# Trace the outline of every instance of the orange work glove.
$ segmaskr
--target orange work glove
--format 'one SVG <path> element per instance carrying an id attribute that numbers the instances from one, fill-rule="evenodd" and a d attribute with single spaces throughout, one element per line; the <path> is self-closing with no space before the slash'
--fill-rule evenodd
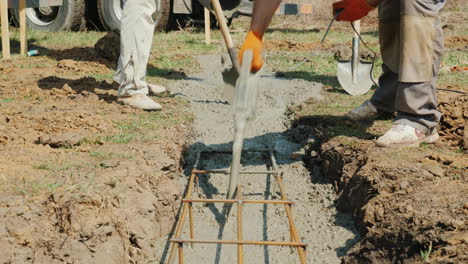
<path id="1" fill-rule="evenodd" d="M 367 15 L 374 7 L 370 6 L 365 0 L 343 0 L 338 2 L 333 3 L 333 14 L 336 14 L 340 9 L 344 9 L 338 17 L 337 16 L 337 21 L 348 21 L 352 22 L 353 21 L 358 20 Z"/>
<path id="2" fill-rule="evenodd" d="M 263 65 L 264 62 L 261 54 L 262 52 L 262 47 L 263 43 L 262 39 L 263 35 L 257 32 L 250 30 L 247 35 L 245 39 L 243 44 L 240 49 L 238 55 L 239 64 L 242 65 L 242 61 L 243 53 L 247 50 L 252 50 L 253 52 L 253 59 L 251 67 L 251 72 L 255 73 L 256 72 L 260 70 Z"/>

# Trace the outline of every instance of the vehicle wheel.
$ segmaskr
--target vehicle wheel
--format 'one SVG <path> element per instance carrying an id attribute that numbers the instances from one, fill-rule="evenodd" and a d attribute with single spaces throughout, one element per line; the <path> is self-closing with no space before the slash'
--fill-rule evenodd
<path id="1" fill-rule="evenodd" d="M 122 10 L 125 0 L 98 0 L 97 3 L 100 20 L 105 29 L 110 31 L 111 30 L 120 29 L 120 21 L 122 14 Z M 171 0 L 156 0 L 157 4 L 159 5 L 158 12 L 155 23 L 156 23 L 156 31 L 165 31 L 170 28 L 171 10 Z"/>
<path id="2" fill-rule="evenodd" d="M 52 32 L 70 30 L 79 30 L 84 24 L 84 15 L 85 5 L 83 0 L 64 0 L 62 6 L 35 8 L 26 8 L 27 24 L 29 29 L 39 31 L 45 31 Z M 15 24 L 19 25 L 19 9 L 12 9 L 12 17 Z"/>

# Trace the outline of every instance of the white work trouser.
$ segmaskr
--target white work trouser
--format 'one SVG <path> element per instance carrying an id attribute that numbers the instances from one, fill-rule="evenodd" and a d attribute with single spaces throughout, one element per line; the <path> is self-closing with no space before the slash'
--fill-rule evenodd
<path id="1" fill-rule="evenodd" d="M 114 77 L 115 81 L 120 84 L 118 91 L 118 96 L 130 96 L 136 94 L 148 94 L 148 87 L 145 78 L 147 66 L 154 34 L 156 16 L 160 7 L 158 5 L 158 0 L 126 0 L 124 6 L 121 20 L 120 51 L 120 55 L 116 73 Z"/>

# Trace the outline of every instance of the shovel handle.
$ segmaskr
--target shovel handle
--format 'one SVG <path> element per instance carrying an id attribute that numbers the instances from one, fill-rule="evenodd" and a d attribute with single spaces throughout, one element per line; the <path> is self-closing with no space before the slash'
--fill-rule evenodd
<path id="1" fill-rule="evenodd" d="M 229 30 L 220 4 L 219 0 L 211 0 L 212 9 L 213 8 L 217 18 L 218 23 L 220 28 L 227 47 L 228 49 L 232 49 L 234 46 L 233 41 L 229 32 Z"/>
<path id="2" fill-rule="evenodd" d="M 355 30 L 353 30 L 353 37 L 355 38 L 359 38 L 360 30 L 360 20 L 357 20 L 353 22 L 352 23 Z"/>

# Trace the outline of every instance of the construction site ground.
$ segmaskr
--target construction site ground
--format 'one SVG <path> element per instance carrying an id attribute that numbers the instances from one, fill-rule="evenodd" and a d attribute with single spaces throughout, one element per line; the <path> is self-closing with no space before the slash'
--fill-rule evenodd
<path id="1" fill-rule="evenodd" d="M 166 261 L 182 197 L 197 152 L 205 148 L 230 149 L 233 137 L 232 110 L 222 96 L 223 85 L 221 77 L 221 36 L 217 30 L 212 32 L 213 45 L 204 45 L 203 29 L 187 27 L 180 31 L 156 33 L 148 69 L 148 81 L 169 87 L 171 91 L 153 98 L 164 106 L 161 112 L 144 112 L 116 104 L 116 86 L 112 82 L 116 59 L 101 57 L 92 46 L 105 34 L 99 32 L 29 33 L 30 47 L 39 50 L 39 56 L 26 58 L 17 56 L 0 64 L 0 263 L 161 263 Z M 375 147 L 373 141 L 391 126 L 391 115 L 371 123 L 353 124 L 342 116 L 369 98 L 372 91 L 366 95 L 353 97 L 344 93 L 336 79 L 336 60 L 350 57 L 351 29 L 345 24 L 335 24 L 323 45 L 319 43 L 327 22 L 303 17 L 276 17 L 267 35 L 266 46 L 267 68 L 262 76 L 257 119 L 249 126 L 245 144 L 247 148 L 274 148 L 285 181 L 286 195 L 295 203 L 293 211 L 300 238 L 307 244 L 308 263 L 468 263 L 468 169 L 468 95 L 439 90 L 439 109 L 444 113 L 439 129 L 442 138 L 437 144 L 405 149 L 385 149 Z M 468 92 L 468 34 L 466 12 L 443 13 L 446 50 L 437 87 Z M 280 205 L 244 205 L 244 237 L 253 240 L 290 240 L 286 216 Z M 200 239 L 235 239 L 235 209 L 227 221 L 223 205 L 209 206 L 201 204 L 194 208 L 196 237 Z M 185 246 L 185 263 L 236 263 L 236 246 Z M 297 252 L 289 248 L 244 246 L 245 263 L 299 263 Z M 241 176 L 245 196 L 263 199 L 278 199 L 273 179 L 265 176 Z M 193 194 L 200 198 L 223 198 L 227 189 L 228 176 L 214 175 L 200 179 L 200 189 Z M 379 51 L 375 19 L 363 21 L 363 37 L 375 51 Z M 229 165 L 229 155 L 208 155 L 203 163 L 206 169 L 226 169 Z M 263 156 L 249 153 L 241 160 L 249 170 L 264 170 Z M 248 24 L 247 18 L 235 20 L 232 28 L 235 42 L 240 44 Z M 381 60 L 377 59 L 374 78 L 380 73 Z M 364 50 L 360 55 L 368 59 L 373 53 Z M 17 31 L 12 51 L 18 51 Z"/>

